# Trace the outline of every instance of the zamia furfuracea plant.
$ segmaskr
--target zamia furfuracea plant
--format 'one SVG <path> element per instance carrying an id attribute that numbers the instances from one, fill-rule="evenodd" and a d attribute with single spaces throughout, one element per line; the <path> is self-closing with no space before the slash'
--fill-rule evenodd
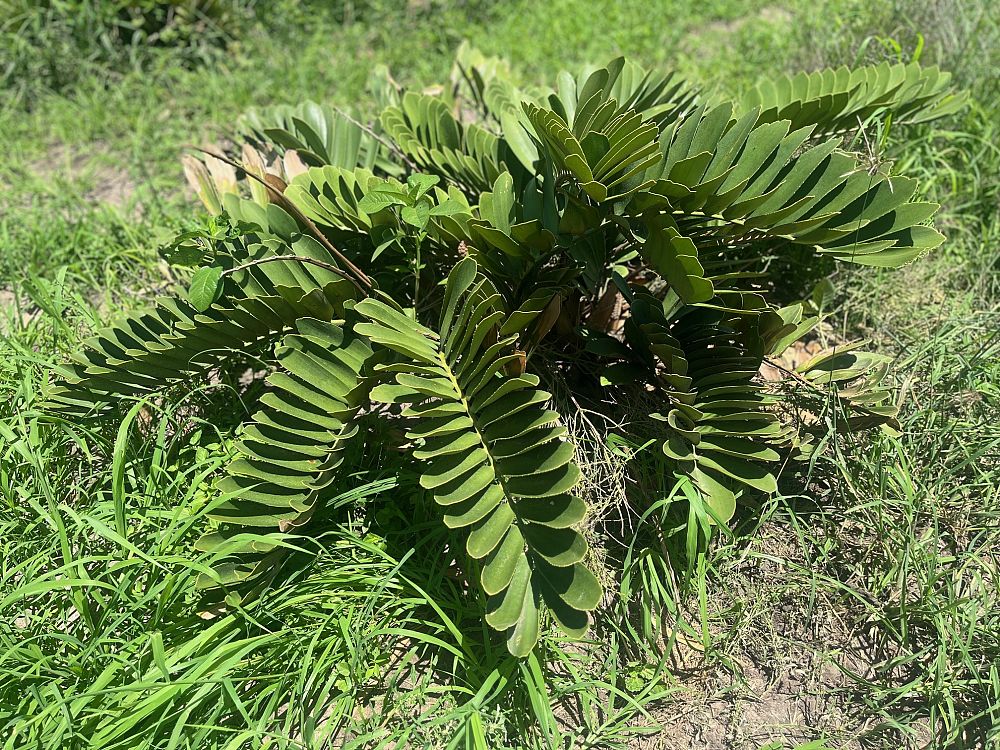
<path id="1" fill-rule="evenodd" d="M 777 491 L 776 470 L 783 458 L 807 455 L 826 421 L 785 419 L 786 387 L 827 394 L 849 430 L 892 425 L 896 407 L 884 380 L 888 360 L 855 342 L 818 353 L 773 388 L 760 369 L 815 331 L 830 311 L 823 284 L 806 286 L 806 265 L 900 266 L 935 248 L 944 238 L 928 223 L 937 206 L 915 198 L 916 181 L 871 164 L 859 143 L 955 112 L 965 99 L 949 90 L 947 73 L 913 64 L 832 70 L 768 80 L 736 101 L 716 101 L 688 82 L 618 59 L 601 68 L 560 74 L 553 89 L 517 88 L 505 62 L 462 46 L 450 81 L 437 95 L 402 89 L 384 75 L 373 87 L 382 110 L 373 122 L 329 105 L 308 104 L 251 111 L 234 129 L 235 150 L 185 157 L 187 176 L 213 216 L 208 230 L 181 235 L 163 255 L 191 279 L 188 292 L 156 300 L 151 309 L 101 330 L 59 375 L 48 396 L 51 406 L 79 419 L 113 417 L 122 401 L 152 397 L 249 357 L 266 364 L 266 386 L 253 415 L 237 433 L 236 456 L 214 486 L 213 526 L 198 544 L 216 563 L 205 593 L 246 596 L 279 583 L 287 536 L 307 533 L 326 500 L 350 484 L 352 446 L 369 438 L 373 422 L 393 425 L 428 501 L 461 542 L 462 568 L 483 593 L 485 619 L 520 657 L 532 651 L 549 613 L 566 633 L 583 634 L 603 596 L 588 549 L 587 514 L 577 447 L 550 394 L 556 384 L 593 411 L 622 416 L 659 452 L 663 476 L 697 494 L 716 523 L 730 520 L 743 499 Z"/>

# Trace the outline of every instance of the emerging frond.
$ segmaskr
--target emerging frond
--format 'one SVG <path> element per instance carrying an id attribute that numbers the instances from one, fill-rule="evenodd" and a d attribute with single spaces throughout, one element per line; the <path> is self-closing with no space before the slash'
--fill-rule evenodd
<path id="1" fill-rule="evenodd" d="M 248 136 L 261 145 L 272 145 L 283 150 L 294 150 L 308 166 L 329 166 L 351 169 L 358 167 L 397 175 L 401 169 L 389 157 L 388 148 L 351 116 L 340 112 L 329 106 L 307 101 L 296 106 L 282 105 L 248 111 L 237 124 L 238 132 Z"/>
<path id="2" fill-rule="evenodd" d="M 657 137 L 659 132 L 653 123 L 644 123 L 639 113 L 629 110 L 619 113 L 615 99 L 600 99 L 595 94 L 576 112 L 571 126 L 558 114 L 529 103 L 525 103 L 525 112 L 544 151 L 557 171 L 571 174 L 588 197 L 597 202 L 621 200 L 636 191 L 648 188 L 651 183 L 642 181 L 641 174 L 658 160 Z"/>
<path id="3" fill-rule="evenodd" d="M 558 75 L 556 90 L 548 98 L 548 106 L 577 132 L 576 121 L 612 101 L 612 117 L 622 115 L 629 111 L 637 112 L 643 122 L 651 122 L 661 129 L 676 120 L 693 104 L 698 94 L 697 89 L 673 73 L 663 74 L 646 70 L 637 64 L 619 56 L 602 68 L 585 68 L 577 77 L 564 71 Z"/>
<path id="4" fill-rule="evenodd" d="M 495 181 L 502 171 L 501 163 L 506 157 L 501 141 L 494 133 L 474 123 L 463 124 L 458 122 L 443 101 L 430 95 L 407 92 L 398 106 L 391 106 L 384 111 L 381 118 L 383 128 L 393 140 L 417 165 L 452 181 L 470 191 L 484 190 Z"/>

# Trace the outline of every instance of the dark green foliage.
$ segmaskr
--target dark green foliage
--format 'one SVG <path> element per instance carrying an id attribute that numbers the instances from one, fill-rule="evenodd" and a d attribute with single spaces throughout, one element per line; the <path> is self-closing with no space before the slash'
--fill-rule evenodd
<path id="1" fill-rule="evenodd" d="M 693 87 L 620 60 L 576 76 L 561 74 L 552 92 L 520 92 L 498 73 L 504 66 L 463 51 L 457 85 L 443 95 L 391 90 L 376 127 L 319 104 L 252 113 L 241 127 L 253 144 L 236 155 L 189 166 L 196 188 L 229 229 L 213 235 L 192 279 L 190 302 L 165 301 L 153 312 L 101 333 L 50 398 L 73 412 L 104 411 L 123 397 L 148 396 L 177 381 L 224 365 L 229 354 L 253 351 L 270 371 L 260 409 L 243 429 L 237 456 L 218 485 L 217 530 L 202 542 L 221 556 L 216 575 L 203 581 L 217 593 L 258 588 L 273 574 L 287 534 L 306 532 L 307 522 L 346 478 L 345 446 L 368 439 L 372 424 L 402 427 L 401 445 L 445 524 L 463 537 L 462 570 L 482 586 L 486 623 L 505 633 L 512 654 L 530 654 L 546 611 L 569 633 L 583 633 L 602 596 L 581 527 L 588 506 L 574 493 L 580 474 L 573 444 L 540 381 L 571 382 L 575 399 L 633 422 L 664 456 L 665 483 L 695 499 L 713 523 L 726 523 L 744 498 L 775 492 L 778 459 L 808 456 L 818 429 L 782 420 L 788 389 L 769 388 L 758 373 L 765 361 L 812 331 L 827 313 L 804 288 L 801 302 L 782 305 L 769 291 L 765 259 L 795 250 L 867 266 L 897 267 L 938 246 L 944 237 L 927 224 L 937 205 L 913 200 L 915 181 L 869 167 L 834 134 L 891 113 L 900 122 L 924 122 L 958 107 L 936 70 L 876 68 L 782 81 L 741 105 L 707 103 Z M 802 365 L 790 381 L 800 389 L 828 392 L 848 427 L 891 426 L 894 418 L 883 359 L 848 344 Z M 641 416 L 629 411 L 639 402 L 655 405 Z M 246 175 L 246 191 L 236 185 L 236 166 Z"/>

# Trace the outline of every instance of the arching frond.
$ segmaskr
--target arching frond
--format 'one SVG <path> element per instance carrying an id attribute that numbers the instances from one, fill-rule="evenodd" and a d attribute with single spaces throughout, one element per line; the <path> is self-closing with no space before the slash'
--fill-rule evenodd
<path id="1" fill-rule="evenodd" d="M 911 200 L 916 188 L 916 180 L 864 170 L 854 155 L 838 150 L 841 142 L 835 138 L 801 150 L 813 131 L 811 126 L 793 130 L 787 121 L 757 125 L 758 113 L 754 109 L 733 120 L 731 105 L 725 104 L 699 112 L 665 132 L 661 142 L 662 160 L 647 176 L 657 178 L 648 195 L 638 196 L 629 210 L 665 209 L 673 213 L 683 233 L 699 241 L 735 244 L 768 238 L 815 246 L 818 252 L 861 265 L 899 266 L 940 245 L 944 236 L 923 223 L 938 209 L 936 204 Z"/>
<path id="2" fill-rule="evenodd" d="M 354 418 L 368 394 L 360 374 L 373 353 L 370 344 L 339 324 L 304 316 L 295 321 L 296 333 L 286 335 L 275 351 L 277 369 L 267 377 L 268 391 L 261 400 L 262 407 L 245 428 L 237 447 L 238 457 L 228 465 L 226 476 L 217 483 L 222 500 L 211 507 L 210 516 L 222 526 L 201 539 L 198 548 L 226 554 L 216 566 L 216 578 L 202 576 L 201 585 L 208 587 L 253 584 L 258 577 L 266 576 L 283 556 L 285 549 L 268 540 L 264 533 L 289 531 L 305 524 L 311 518 L 337 474 L 347 442 L 359 433 Z"/>
<path id="3" fill-rule="evenodd" d="M 331 305 L 325 296 L 288 289 L 287 295 L 255 296 L 200 312 L 182 300 L 164 299 L 150 312 L 130 317 L 118 324 L 98 331 L 71 365 L 60 370 L 61 380 L 48 394 L 49 401 L 68 414 L 83 416 L 100 413 L 115 402 L 124 398 L 145 396 L 159 392 L 173 384 L 218 366 L 237 354 L 244 355 L 258 351 L 300 316 L 315 310 L 317 303 Z"/>
<path id="4" fill-rule="evenodd" d="M 404 361 L 383 368 L 394 375 L 394 383 L 376 388 L 372 397 L 410 404 L 403 413 L 410 423 L 408 438 L 422 442 L 414 457 L 422 462 L 421 482 L 442 508 L 447 526 L 468 529 L 466 548 L 471 557 L 482 561 L 481 585 L 490 597 L 486 619 L 494 629 L 507 632 L 509 650 L 516 655 L 526 655 L 533 647 L 539 634 L 539 609 L 544 603 L 567 632 L 582 633 L 588 625 L 587 612 L 597 606 L 602 591 L 595 577 L 582 563 L 588 545 L 574 527 L 584 516 L 586 505 L 571 492 L 579 477 L 572 445 L 564 440 L 567 430 L 557 425 L 558 415 L 544 408 L 549 394 L 536 389 L 538 378 L 530 375 L 506 376 L 505 367 L 519 356 L 512 351 L 513 336 L 496 336 L 505 316 L 498 307 L 500 300 L 487 281 L 477 274 L 477 264 L 469 258 L 459 262 L 449 276 L 438 333 L 428 329 L 381 301 L 365 300 L 355 308 L 373 322 L 356 326 L 358 332 L 402 355 Z"/>
<path id="5" fill-rule="evenodd" d="M 775 413 L 767 408 L 775 402 L 753 382 L 763 359 L 760 339 L 746 332 L 755 328 L 757 321 L 708 307 L 686 308 L 671 321 L 666 315 L 662 303 L 647 293 L 638 291 L 630 295 L 632 315 L 626 326 L 626 340 L 653 367 L 669 408 L 653 416 L 663 421 L 668 435 L 661 447 L 676 471 L 689 477 L 720 520 L 727 521 L 735 511 L 738 498 L 746 492 L 775 492 L 776 480 L 767 465 L 780 458 L 774 447 L 786 434 Z"/>
<path id="6" fill-rule="evenodd" d="M 968 100 L 966 93 L 954 93 L 950 86 L 951 75 L 934 67 L 923 68 L 917 63 L 883 63 L 852 70 L 844 67 L 762 81 L 742 98 L 743 111 L 759 109 L 757 124 L 790 121 L 792 130 L 813 126 L 813 137 L 855 130 L 865 126 L 874 118 L 884 118 L 891 115 L 894 125 L 919 124 L 953 114 L 965 106 Z"/>
<path id="7" fill-rule="evenodd" d="M 184 379 L 222 365 L 236 354 L 259 353 L 304 315 L 328 320 L 342 314 L 344 302 L 357 292 L 350 282 L 328 268 L 337 268 L 337 262 L 319 242 L 304 233 L 292 217 L 275 204 L 262 206 L 229 193 L 224 200 L 230 217 L 243 223 L 245 233 L 241 238 L 216 244 L 214 262 L 227 269 L 220 300 L 205 311 L 198 310 L 183 299 L 164 298 L 150 311 L 133 316 L 99 331 L 76 357 L 76 363 L 60 371 L 61 381 L 50 391 L 50 401 L 81 415 L 91 410 L 101 411 L 118 399 L 150 395 Z M 316 260 L 328 267 L 324 268 L 297 260 L 277 260 L 283 255 Z"/>

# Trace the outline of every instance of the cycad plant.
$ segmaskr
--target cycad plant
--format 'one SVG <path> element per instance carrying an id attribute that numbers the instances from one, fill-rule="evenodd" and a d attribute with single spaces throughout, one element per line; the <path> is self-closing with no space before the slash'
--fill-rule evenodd
<path id="1" fill-rule="evenodd" d="M 237 127 L 241 150 L 186 158 L 187 174 L 214 217 L 210 231 L 182 236 L 164 254 L 176 266 L 193 266 L 188 293 L 158 300 L 152 310 L 100 331 L 52 389 L 50 404 L 77 418 L 113 415 L 121 401 L 147 398 L 251 356 L 266 364 L 266 387 L 252 418 L 238 433 L 237 456 L 217 483 L 212 528 L 199 545 L 217 553 L 214 575 L 203 577 L 208 593 L 244 596 L 278 583 L 288 535 L 308 534 L 311 518 L 350 481 L 351 445 L 393 434 L 457 541 L 459 569 L 484 592 L 485 618 L 517 656 L 531 652 L 548 612 L 567 633 L 583 633 L 603 595 L 581 526 L 588 509 L 578 490 L 579 451 L 542 383 L 567 390 L 573 406 L 624 418 L 659 454 L 662 479 L 698 499 L 714 523 L 726 523 L 744 498 L 775 492 L 778 461 L 809 452 L 827 421 L 789 419 L 782 406 L 790 387 L 832 395 L 841 429 L 891 425 L 896 406 L 882 385 L 886 359 L 850 343 L 821 353 L 792 372 L 777 391 L 760 376 L 761 365 L 813 331 L 829 310 L 796 271 L 807 257 L 879 267 L 897 267 L 936 247 L 944 238 L 927 223 L 937 206 L 914 199 L 916 182 L 872 163 L 860 149 L 876 134 L 950 114 L 963 102 L 949 91 L 947 74 L 913 64 L 837 70 L 766 81 L 737 102 L 717 101 L 673 75 L 661 75 L 620 59 L 575 76 L 564 72 L 551 90 L 521 90 L 512 85 L 505 62 L 462 49 L 449 86 L 439 95 L 401 90 L 387 78 L 377 93 L 385 108 L 371 125 L 340 109 L 310 103 L 250 113 Z"/>

